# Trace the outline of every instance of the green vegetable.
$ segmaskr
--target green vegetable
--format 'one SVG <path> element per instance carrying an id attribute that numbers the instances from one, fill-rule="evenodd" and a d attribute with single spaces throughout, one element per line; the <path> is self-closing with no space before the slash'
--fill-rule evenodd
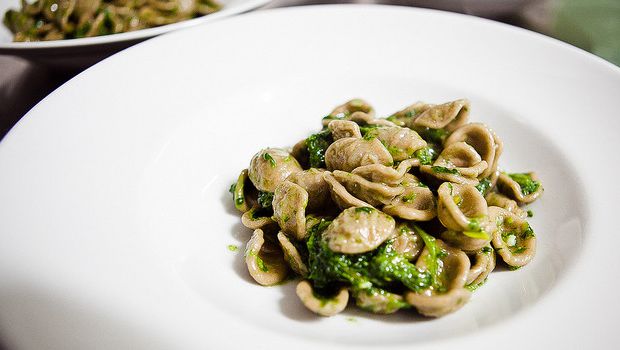
<path id="1" fill-rule="evenodd" d="M 474 283 L 465 286 L 469 291 L 473 292 L 479 288 L 487 282 L 488 278 L 485 278 L 484 280 L 479 283 L 475 284 L 472 284 Z"/>
<path id="2" fill-rule="evenodd" d="M 258 202 L 261 207 L 266 209 L 272 207 L 272 204 L 274 193 L 270 192 L 267 192 L 259 191 L 258 198 Z"/>
<path id="3" fill-rule="evenodd" d="M 416 151 L 414 154 L 415 157 L 419 159 L 421 164 L 424 165 L 431 165 L 437 156 L 437 153 L 435 149 L 430 147 L 426 147 Z"/>
<path id="4" fill-rule="evenodd" d="M 238 249 L 239 248 L 235 245 L 228 245 L 227 247 L 229 251 L 234 252 L 236 252 Z"/>
<path id="5" fill-rule="evenodd" d="M 513 173 L 508 175 L 511 179 L 518 183 L 521 189 L 522 195 L 528 195 L 537 191 L 540 187 L 540 182 L 533 180 L 529 174 L 521 173 Z"/>
<path id="6" fill-rule="evenodd" d="M 265 152 L 262 156 L 264 160 L 267 160 L 270 164 L 271 167 L 274 168 L 276 167 L 276 162 L 274 158 L 267 152 Z"/>
<path id="7" fill-rule="evenodd" d="M 486 246 L 481 249 L 481 251 L 485 254 L 489 254 L 494 250 L 491 247 L 487 246 Z"/>
<path id="8" fill-rule="evenodd" d="M 377 134 L 378 126 L 374 125 L 370 125 L 366 126 L 360 126 L 360 130 L 362 134 L 363 138 L 367 140 L 375 138 Z"/>
<path id="9" fill-rule="evenodd" d="M 480 230 L 482 231 L 463 231 L 463 234 L 466 236 L 476 239 L 482 239 L 486 240 L 491 238 L 490 237 L 489 234 L 484 231 Z"/>
<path id="10" fill-rule="evenodd" d="M 527 228 L 524 231 L 522 235 L 523 240 L 524 239 L 527 239 L 533 237 L 535 237 L 535 234 L 533 230 L 529 224 L 527 224 Z"/>
<path id="11" fill-rule="evenodd" d="M 426 263 L 428 271 L 431 277 L 431 285 L 435 290 L 440 291 L 444 291 L 445 289 L 440 278 L 441 269 L 440 268 L 440 259 L 446 256 L 447 252 L 442 249 L 438 246 L 434 237 L 428 234 L 423 230 L 416 225 L 412 225 L 414 230 L 423 240 L 428 251 L 428 255 L 426 257 Z"/>
<path id="12" fill-rule="evenodd" d="M 456 169 L 452 169 L 441 166 L 432 166 L 431 168 L 433 172 L 438 173 L 444 173 L 453 174 L 457 175 L 460 174 L 458 170 Z"/>
<path id="13" fill-rule="evenodd" d="M 373 293 L 380 293 L 382 289 L 393 287 L 395 283 L 403 285 L 410 289 L 418 291 L 430 286 L 430 274 L 420 270 L 392 248 L 392 241 L 388 241 L 375 250 L 364 254 L 343 254 L 334 252 L 330 250 L 326 241 L 322 240 L 322 233 L 329 225 L 331 221 L 322 220 L 309 230 L 307 245 L 309 255 L 308 260 L 308 265 L 310 273 L 308 278 L 313 281 L 315 287 L 324 288 L 340 283 L 349 284 L 355 293 L 363 291 Z"/>
<path id="14" fill-rule="evenodd" d="M 436 129 L 424 128 L 418 132 L 422 138 L 428 142 L 434 143 L 437 144 L 442 144 L 444 139 L 447 137 L 448 133 L 446 130 L 442 129 Z"/>
<path id="15" fill-rule="evenodd" d="M 250 210 L 245 200 L 244 190 L 245 184 L 247 177 L 247 170 L 243 170 L 238 177 L 236 184 L 232 184 L 229 190 L 233 195 L 233 201 L 236 208 L 241 211 L 245 211 Z"/>
<path id="16" fill-rule="evenodd" d="M 306 140 L 306 144 L 309 154 L 309 160 L 311 167 L 318 168 L 325 168 L 325 152 L 329 146 L 333 142 L 333 138 L 329 130 L 324 130 L 320 132 L 309 136 Z"/>
<path id="17" fill-rule="evenodd" d="M 343 116 L 332 115 L 328 115 L 324 117 L 323 116 L 322 120 L 341 120 L 345 117 Z"/>
<path id="18" fill-rule="evenodd" d="M 529 217 L 533 217 L 534 215 L 533 211 L 531 210 L 527 210 L 527 216 Z"/>
<path id="19" fill-rule="evenodd" d="M 268 272 L 269 271 L 268 267 L 267 267 L 262 259 L 257 255 L 255 257 L 258 268 L 264 272 Z"/>
<path id="20" fill-rule="evenodd" d="M 355 212 L 359 213 L 360 212 L 370 213 L 375 209 L 371 207 L 357 207 L 356 209 L 355 207 Z"/>
<path id="21" fill-rule="evenodd" d="M 508 268 L 510 271 L 514 271 L 519 269 L 523 266 L 510 266 L 509 264 Z"/>
<path id="22" fill-rule="evenodd" d="M 483 178 L 485 179 L 480 180 L 479 184 L 475 186 L 478 191 L 484 196 L 489 190 L 491 186 L 491 183 L 489 179 L 487 178 Z"/>
<path id="23" fill-rule="evenodd" d="M 406 195 L 401 197 L 402 202 L 409 203 L 414 201 L 416 197 L 416 193 L 411 193 L 413 194 Z"/>

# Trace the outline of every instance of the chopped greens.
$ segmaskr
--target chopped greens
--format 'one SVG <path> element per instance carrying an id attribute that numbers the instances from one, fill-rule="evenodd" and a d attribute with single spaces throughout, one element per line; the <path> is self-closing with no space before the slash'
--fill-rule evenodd
<path id="1" fill-rule="evenodd" d="M 481 281 L 481 282 L 476 284 L 472 283 L 468 285 L 464 286 L 471 292 L 473 292 L 479 288 L 487 282 L 488 278 L 488 277 Z"/>
<path id="2" fill-rule="evenodd" d="M 333 142 L 333 138 L 329 130 L 324 130 L 320 132 L 309 136 L 306 140 L 306 144 L 309 154 L 309 160 L 311 167 L 316 168 L 325 168 L 325 152 L 329 146 Z"/>
<path id="3" fill-rule="evenodd" d="M 485 179 L 480 180 L 478 185 L 475 186 L 478 191 L 484 196 L 489 190 L 491 187 L 491 183 L 489 179 L 487 178 L 483 178 Z"/>
<path id="4" fill-rule="evenodd" d="M 354 292 L 366 291 L 372 293 L 379 293 L 387 288 L 393 287 L 396 281 L 413 290 L 419 291 L 430 286 L 430 275 L 419 269 L 392 248 L 392 241 L 388 241 L 375 250 L 364 254 L 347 254 L 337 253 L 330 250 L 326 241 L 322 240 L 322 233 L 331 222 L 323 220 L 311 228 L 307 246 L 309 254 L 308 263 L 310 273 L 308 278 L 314 282 L 314 286 L 318 288 L 325 288 L 333 284 L 342 283 L 349 284 Z"/>
<path id="5" fill-rule="evenodd" d="M 245 200 L 244 190 L 245 184 L 247 177 L 247 170 L 243 170 L 240 174 L 238 178 L 236 183 L 232 184 L 229 191 L 233 196 L 233 202 L 235 206 L 238 210 L 245 211 L 249 209 L 247 204 Z"/>
<path id="6" fill-rule="evenodd" d="M 437 156 L 437 153 L 435 149 L 430 147 L 425 147 L 416 151 L 415 150 L 414 156 L 419 159 L 421 164 L 424 165 L 431 165 Z"/>
<path id="7" fill-rule="evenodd" d="M 518 184 L 520 185 L 521 191 L 523 195 L 528 195 L 537 191 L 540 187 L 540 182 L 533 180 L 529 174 L 523 173 L 513 173 L 507 175 Z"/>
<path id="8" fill-rule="evenodd" d="M 272 207 L 272 203 L 274 194 L 273 192 L 267 192 L 259 191 L 258 198 L 258 202 L 261 207 L 266 209 Z"/>
<path id="9" fill-rule="evenodd" d="M 357 207 L 356 209 L 355 207 L 355 212 L 363 212 L 370 213 L 375 209 L 371 207 Z"/>
<path id="10" fill-rule="evenodd" d="M 446 167 L 440 166 L 432 166 L 431 168 L 433 172 L 438 173 L 442 173 L 453 174 L 457 175 L 460 174 L 458 170 L 456 169 L 451 169 Z"/>
<path id="11" fill-rule="evenodd" d="M 429 142 L 441 145 L 442 144 L 444 139 L 447 137 L 448 133 L 446 130 L 442 129 L 437 129 L 425 128 L 423 129 L 418 131 L 418 132 L 422 138 L 428 142 Z"/>
<path id="12" fill-rule="evenodd" d="M 422 239 L 428 252 L 426 259 L 426 263 L 428 271 L 431 277 L 431 286 L 438 291 L 442 291 L 446 288 L 442 284 L 441 280 L 439 276 L 441 272 L 441 268 L 439 260 L 447 255 L 447 253 L 437 245 L 435 238 L 427 233 L 418 226 L 416 225 L 412 225 L 414 230 Z"/>
<path id="13" fill-rule="evenodd" d="M 238 246 L 230 244 L 230 245 L 227 246 L 227 249 L 232 252 L 236 252 L 238 250 Z"/>
<path id="14" fill-rule="evenodd" d="M 276 167 L 276 162 L 274 158 L 267 152 L 264 152 L 262 158 L 263 156 L 263 159 L 268 161 L 271 167 L 274 168 Z"/>

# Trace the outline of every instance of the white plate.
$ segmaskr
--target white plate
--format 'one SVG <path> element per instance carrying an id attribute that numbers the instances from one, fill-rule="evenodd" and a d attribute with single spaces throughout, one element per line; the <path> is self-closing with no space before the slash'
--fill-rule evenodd
<path id="1" fill-rule="evenodd" d="M 218 0 L 223 6 L 221 10 L 209 15 L 167 25 L 123 33 L 94 37 L 64 40 L 33 42 L 13 42 L 13 35 L 7 27 L 0 21 L 0 54 L 12 55 L 21 57 L 54 67 L 75 69 L 84 68 L 114 53 L 141 41 L 172 31 L 210 22 L 217 19 L 251 10 L 269 2 L 271 0 Z M 20 9 L 20 0 L 0 0 L 0 18 L 1 20 L 8 9 Z"/>
<path id="2" fill-rule="evenodd" d="M 614 66 L 580 50 L 536 34 L 486 20 L 434 11 L 380 6 L 317 6 L 254 13 L 161 37 L 130 48 L 75 77 L 30 111 L 0 144 L 0 335 L 17 349 L 200 349 L 251 348 L 266 349 L 407 348 L 462 349 L 590 347 L 611 348 L 620 338 L 615 328 L 619 321 L 617 250 L 618 151 L 620 71 Z M 406 312 L 390 316 L 374 316 L 350 310 L 333 318 L 318 318 L 305 310 L 293 294 L 294 283 L 264 289 L 249 280 L 240 253 L 229 252 L 227 244 L 243 245 L 251 233 L 242 227 L 226 190 L 260 147 L 290 145 L 320 127 L 320 118 L 336 104 L 356 96 L 370 100 L 382 116 L 419 99 L 437 103 L 464 96 L 472 100 L 472 119 L 489 123 L 506 142 L 502 165 L 511 171 L 536 170 L 544 181 L 545 195 L 534 207 L 533 225 L 539 240 L 538 254 L 530 266 L 514 272 L 495 272 L 462 310 L 444 318 L 427 321 Z"/>

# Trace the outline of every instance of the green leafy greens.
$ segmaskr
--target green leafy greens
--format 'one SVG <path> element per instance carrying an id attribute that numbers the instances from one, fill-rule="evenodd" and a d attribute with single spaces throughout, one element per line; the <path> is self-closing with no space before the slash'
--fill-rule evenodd
<path id="1" fill-rule="evenodd" d="M 325 168 L 325 152 L 329 146 L 333 142 L 333 138 L 329 130 L 324 130 L 320 132 L 309 136 L 306 140 L 306 146 L 308 150 L 309 156 L 309 160 L 311 167 L 318 168 Z"/>
<path id="2" fill-rule="evenodd" d="M 513 173 L 508 175 L 511 179 L 518 183 L 521 189 L 522 195 L 528 195 L 537 191 L 540 187 L 540 182 L 533 180 L 529 174 L 521 173 Z"/>

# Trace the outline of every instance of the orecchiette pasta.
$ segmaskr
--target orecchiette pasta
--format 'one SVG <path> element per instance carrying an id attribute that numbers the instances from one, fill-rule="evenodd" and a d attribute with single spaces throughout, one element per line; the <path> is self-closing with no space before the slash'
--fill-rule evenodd
<path id="1" fill-rule="evenodd" d="M 483 285 L 498 262 L 509 266 L 512 271 L 528 264 L 536 252 L 536 239 L 533 229 L 526 220 L 532 213 L 522 207 L 540 197 L 544 187 L 533 172 L 507 173 L 500 170 L 499 159 L 503 151 L 503 142 L 487 125 L 469 122 L 470 105 L 467 100 L 458 100 L 438 105 L 418 102 L 385 118 L 377 117 L 374 108 L 364 100 L 353 99 L 337 107 L 322 121 L 324 129 L 295 144 L 290 153 L 281 148 L 268 148 L 258 152 L 230 189 L 235 207 L 242 213 L 242 224 L 255 231 L 247 245 L 245 259 L 250 275 L 261 285 L 279 284 L 290 272 L 303 278 L 296 290 L 299 300 L 310 310 L 322 316 L 332 316 L 344 310 L 351 296 L 358 307 L 373 313 L 388 314 L 409 309 L 430 317 L 439 317 L 463 308 L 476 289 Z"/>

